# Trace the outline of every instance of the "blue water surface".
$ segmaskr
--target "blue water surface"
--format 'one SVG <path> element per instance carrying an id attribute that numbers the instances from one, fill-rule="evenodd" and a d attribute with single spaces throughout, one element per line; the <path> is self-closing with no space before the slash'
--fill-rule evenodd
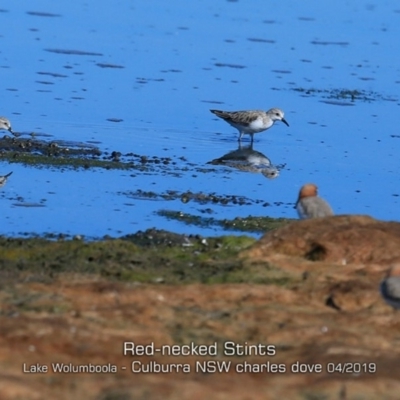
<path id="1" fill-rule="evenodd" d="M 95 143 L 104 152 L 118 151 L 173 159 L 177 163 L 166 172 L 141 173 L 137 171 L 36 168 L 0 162 L 0 173 L 14 172 L 0 194 L 3 205 L 2 234 L 61 232 L 98 237 L 107 234 L 116 236 L 156 227 L 181 233 L 222 234 L 221 227 L 201 228 L 170 220 L 156 214 L 160 210 L 173 210 L 196 215 L 208 215 L 217 219 L 244 217 L 248 215 L 297 218 L 293 207 L 300 187 L 307 182 L 316 183 L 337 214 L 367 214 L 383 220 L 398 220 L 399 201 L 398 156 L 400 144 L 398 94 L 400 79 L 397 49 L 400 35 L 400 7 L 395 0 L 376 2 L 339 0 L 318 2 L 308 0 L 300 2 L 227 0 L 121 1 L 89 0 L 82 2 L 3 0 L 0 9 L 0 90 L 2 94 L 1 114 L 11 119 L 15 131 L 51 134 L 51 139 Z M 275 165 L 284 165 L 278 178 L 270 180 L 261 175 L 206 164 L 238 147 L 236 130 L 210 113 L 209 108 L 228 110 L 267 109 L 272 107 L 282 108 L 291 127 L 278 123 L 268 131 L 255 136 L 254 149 L 268 156 Z M 127 194 L 139 190 L 161 193 L 171 190 L 242 196 L 252 200 L 249 205 L 219 205 L 190 202 L 138 199 Z"/>

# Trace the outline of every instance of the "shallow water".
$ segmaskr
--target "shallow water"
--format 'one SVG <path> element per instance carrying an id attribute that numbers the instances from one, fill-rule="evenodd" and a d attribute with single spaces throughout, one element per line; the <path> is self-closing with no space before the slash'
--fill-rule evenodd
<path id="1" fill-rule="evenodd" d="M 3 207 L 2 234 L 61 232 L 93 236 L 118 235 L 154 227 L 185 233 L 222 234 L 220 228 L 193 227 L 158 215 L 158 210 L 171 210 L 223 219 L 252 215 L 297 218 L 293 207 L 300 185 L 314 181 L 337 214 L 367 214 L 384 220 L 398 220 L 399 194 L 397 173 L 400 135 L 397 128 L 399 103 L 397 94 L 400 80 L 396 49 L 400 30 L 400 8 L 395 1 L 375 2 L 286 2 L 240 1 L 192 1 L 189 8 L 184 0 L 143 2 L 135 1 L 87 1 L 82 4 L 23 0 L 3 2 L 0 11 L 0 89 L 3 94 L 1 114 L 10 118 L 16 131 L 50 135 L 51 139 L 97 144 L 102 150 L 170 158 L 177 164 L 148 174 L 135 171 L 30 168 L 17 164 L 0 163 L 0 174 L 14 171 L 6 186 L 0 190 Z M 267 179 L 262 175 L 206 163 L 238 148 L 236 130 L 210 113 L 209 109 L 266 109 L 281 107 L 291 127 L 277 123 L 268 131 L 255 136 L 254 150 L 261 152 L 276 165 L 284 165 L 276 179 Z M 139 189 L 162 194 L 169 190 L 211 193 L 240 196 L 255 200 L 248 205 L 221 205 L 135 198 L 128 194 Z"/>

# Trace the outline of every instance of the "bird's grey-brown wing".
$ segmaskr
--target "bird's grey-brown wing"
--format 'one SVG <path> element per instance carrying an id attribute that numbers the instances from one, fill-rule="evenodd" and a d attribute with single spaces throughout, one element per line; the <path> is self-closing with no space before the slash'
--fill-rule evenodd
<path id="1" fill-rule="evenodd" d="M 209 110 L 213 113 L 219 117 L 230 123 L 236 124 L 240 124 L 245 126 L 249 125 L 260 116 L 258 111 L 234 111 L 232 112 L 216 110 Z"/>

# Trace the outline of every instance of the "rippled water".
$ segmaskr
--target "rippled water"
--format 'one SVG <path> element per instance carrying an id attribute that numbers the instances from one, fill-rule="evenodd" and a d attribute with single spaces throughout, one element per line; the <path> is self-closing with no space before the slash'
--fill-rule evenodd
<path id="1" fill-rule="evenodd" d="M 400 81 L 397 48 L 400 26 L 400 8 L 394 0 L 374 3 L 361 1 L 289 2 L 193 0 L 188 7 L 187 1 L 93 1 L 60 3 L 48 0 L 31 1 L 2 1 L 0 12 L 0 88 L 3 100 L 0 113 L 12 119 L 14 131 L 46 133 L 53 139 L 97 144 L 103 151 L 133 152 L 149 157 L 169 157 L 175 163 L 147 174 L 136 171 L 30 168 L 17 164 L 0 163 L 0 174 L 15 171 L 0 193 L 3 204 L 2 234 L 58 232 L 95 236 L 124 234 L 153 227 L 188 233 L 220 234 L 219 229 L 191 227 L 155 214 L 160 210 L 171 210 L 223 219 L 250 215 L 296 218 L 293 207 L 300 185 L 313 181 L 337 213 L 368 214 L 381 219 L 398 219 L 399 200 L 398 151 L 400 146 L 398 89 Z M 210 113 L 209 108 L 231 110 L 272 108 L 281 107 L 291 127 L 278 123 L 268 131 L 255 136 L 254 150 L 260 152 L 281 168 L 279 177 L 269 180 L 261 174 L 206 163 L 238 149 L 236 130 Z M 250 199 L 249 205 L 224 205 L 136 198 L 127 195 L 140 189 L 162 194 L 169 190 L 243 196 Z"/>

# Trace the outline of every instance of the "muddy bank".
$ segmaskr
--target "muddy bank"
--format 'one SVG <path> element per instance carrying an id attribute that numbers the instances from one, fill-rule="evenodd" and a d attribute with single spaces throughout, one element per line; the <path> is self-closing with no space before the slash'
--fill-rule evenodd
<path id="1" fill-rule="evenodd" d="M 121 238 L 87 242 L 80 240 L 13 239 L 1 238 L 0 281 L 0 361 L 1 399 L 75 398 L 80 399 L 193 398 L 276 399 L 394 399 L 399 391 L 398 370 L 400 317 L 380 299 L 378 287 L 389 263 L 395 262 L 399 256 L 393 249 L 399 224 L 378 222 L 368 217 L 333 217 L 325 220 L 295 222 L 268 233 L 259 241 L 244 236 L 212 238 L 178 235 L 164 231 L 150 230 Z M 308 257 L 310 242 L 327 250 L 318 257 Z M 374 256 L 362 256 L 362 249 L 369 251 L 378 237 L 385 237 L 373 251 Z M 358 256 L 351 260 L 348 255 L 353 245 Z M 131 354 L 133 345 L 138 346 L 136 355 Z"/>

